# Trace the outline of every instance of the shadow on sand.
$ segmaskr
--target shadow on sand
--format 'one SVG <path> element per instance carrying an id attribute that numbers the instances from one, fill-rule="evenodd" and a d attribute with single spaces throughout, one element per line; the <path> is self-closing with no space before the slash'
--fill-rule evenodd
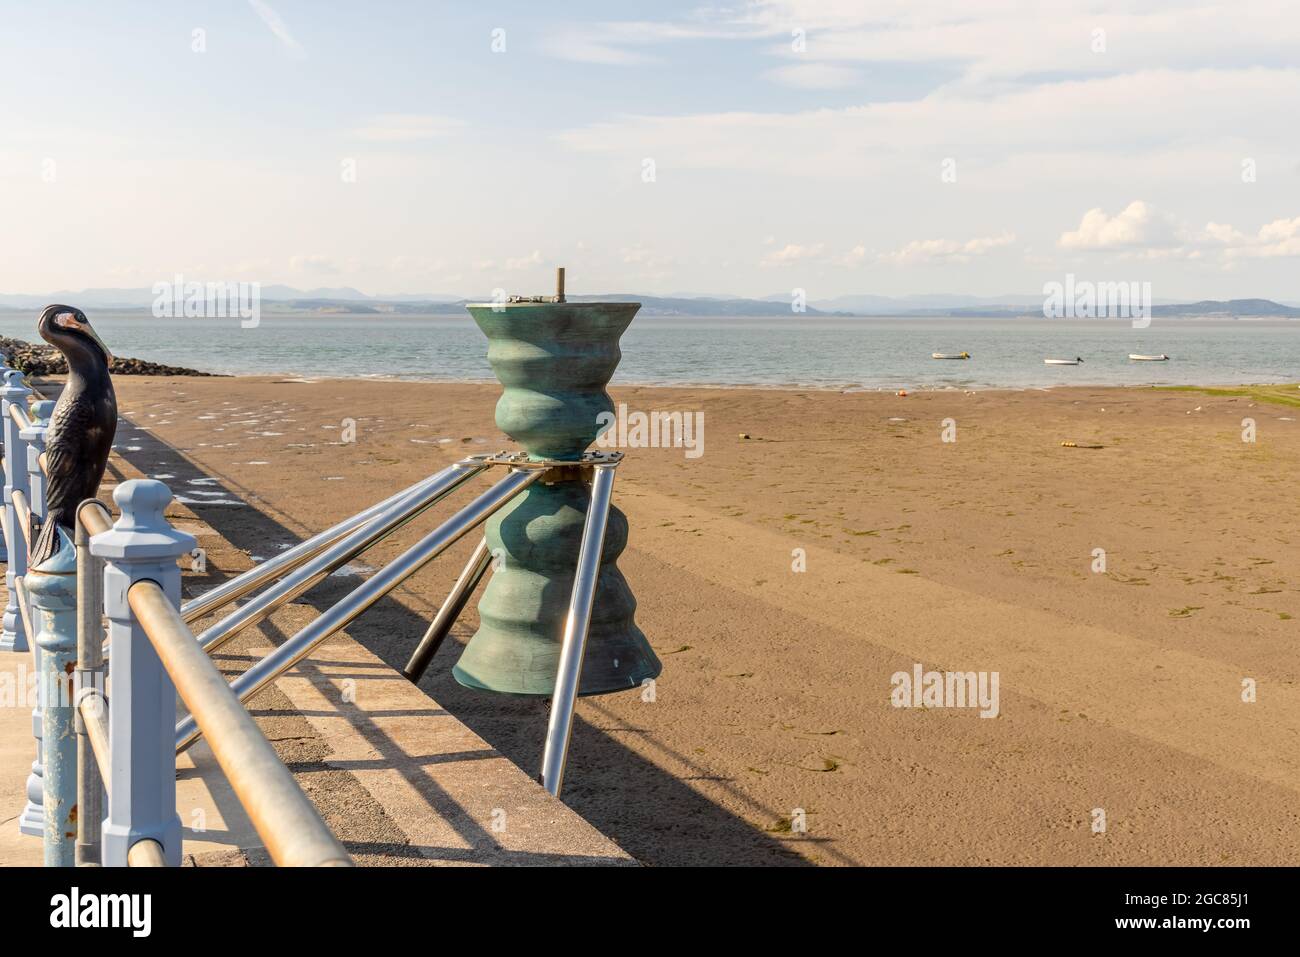
<path id="1" fill-rule="evenodd" d="M 575 715 L 570 761 L 565 780 L 564 802 L 644 864 L 804 865 L 808 863 L 788 845 L 696 792 L 691 786 L 623 745 L 613 734 L 646 734 L 644 729 L 626 726 L 597 700 L 586 699 L 608 724 L 603 729 Z M 449 671 L 477 620 L 472 603 L 419 686 L 436 701 L 532 777 L 539 772 L 547 713 L 547 701 L 486 694 L 456 684 Z M 201 487 L 245 502 L 243 508 L 187 501 L 188 508 L 236 547 L 262 557 L 273 544 L 299 540 L 297 534 L 249 501 L 248 491 L 224 481 L 215 482 L 179 452 L 142 430 L 132 435 L 132 449 L 116 453 L 145 475 L 168 474 L 167 484 L 177 492 L 196 479 L 208 479 Z M 428 622 L 393 599 L 385 597 L 349 628 L 347 633 L 395 669 L 403 667 Z M 360 578 L 331 576 L 297 601 L 320 612 L 357 586 Z M 185 574 L 185 596 L 192 597 L 223 581 L 231 574 L 210 565 L 205 575 Z M 729 782 L 714 780 L 740 805 L 750 807 L 758 817 L 776 820 L 779 814 L 756 805 Z M 660 741 L 646 742 L 677 765 L 692 767 L 689 759 L 670 750 Z M 430 587 L 428 598 L 435 606 L 444 598 L 418 576 L 409 583 L 414 588 Z M 421 792 L 436 813 L 449 813 L 436 795 Z M 448 577 L 460 568 L 459 560 L 448 554 L 439 561 L 449 562 Z M 445 509 L 423 519 L 422 529 L 449 513 Z M 369 499 L 355 503 L 358 510 L 373 503 Z M 561 861 L 541 860 L 521 863 L 565 863 Z M 383 742 L 372 742 L 383 755 Z M 375 729 L 358 729 L 373 737 Z M 696 780 L 707 779 L 702 768 Z"/>

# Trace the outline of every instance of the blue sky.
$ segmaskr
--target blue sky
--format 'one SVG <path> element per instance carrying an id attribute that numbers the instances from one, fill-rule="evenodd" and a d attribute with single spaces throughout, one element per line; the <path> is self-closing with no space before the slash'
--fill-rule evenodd
<path id="1" fill-rule="evenodd" d="M 1300 300 L 1300 215 L 1300 11 L 1285 2 L 1065 2 L 1048 5 L 998 0 L 967 6 L 918 0 L 723 3 L 311 3 L 300 0 L 4 4 L 0 45 L 0 292 L 35 292 L 96 286 L 146 286 L 179 273 L 196 280 L 284 282 L 303 287 L 352 285 L 370 293 L 546 292 L 554 265 L 568 265 L 574 291 L 772 295 L 802 287 L 813 300 L 854 293 L 1032 293 L 1068 272 L 1096 281 L 1150 280 L 1156 298 L 1258 296 Z"/>

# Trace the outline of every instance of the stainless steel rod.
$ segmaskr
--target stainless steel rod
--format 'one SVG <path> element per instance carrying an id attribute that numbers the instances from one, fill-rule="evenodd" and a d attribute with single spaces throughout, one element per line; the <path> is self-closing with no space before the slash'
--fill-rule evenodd
<path id="1" fill-rule="evenodd" d="M 31 429 L 33 424 L 28 413 L 25 408 L 16 403 L 10 403 L 9 408 L 10 416 L 17 425 L 20 431 L 24 430 Z M 23 466 L 25 469 L 25 462 Z"/>
<path id="2" fill-rule="evenodd" d="M 377 514 L 418 489 L 423 482 L 418 482 L 351 517 L 309 538 L 278 555 L 265 561 L 195 598 L 182 604 L 182 617 L 188 622 L 192 622 L 248 594 L 270 580 L 289 573 Z"/>
<path id="3" fill-rule="evenodd" d="M 543 758 L 542 781 L 547 791 L 558 797 L 561 791 L 567 760 L 573 715 L 579 688 L 587 638 L 599 574 L 616 466 L 599 465 L 594 468 L 592 490 L 577 561 L 577 571 L 572 589 L 549 718 Z"/>
<path id="4" fill-rule="evenodd" d="M 17 602 L 25 633 L 32 636 L 33 643 L 37 633 L 32 627 L 32 621 L 30 607 L 30 597 L 25 585 L 24 578 L 20 576 L 15 578 L 15 589 Z"/>
<path id="5" fill-rule="evenodd" d="M 108 779 L 102 776 L 102 771 L 110 766 L 110 754 L 107 699 L 97 692 L 82 695 L 78 707 L 79 720 L 84 724 L 90 749 L 88 767 L 92 768 L 105 793 L 108 787 Z M 98 840 L 94 845 L 95 857 L 94 863 L 78 859 L 77 866 L 98 866 L 100 861 Z M 95 798 L 96 808 L 100 808 L 100 793 Z M 80 851 L 81 835 L 79 830 L 78 847 Z M 82 806 L 79 799 L 79 824 L 81 815 L 80 810 Z M 79 753 L 79 781 L 81 774 Z M 100 833 L 97 827 L 95 833 Z M 102 817 L 102 808 L 99 812 Z"/>
<path id="6" fill-rule="evenodd" d="M 156 840 L 146 838 L 138 841 L 131 846 L 127 853 L 127 867 L 167 867 L 162 845 Z"/>
<path id="7" fill-rule="evenodd" d="M 315 647 L 352 622 L 366 610 L 455 542 L 476 527 L 545 473 L 539 469 L 511 469 L 510 473 L 322 614 L 317 619 L 236 678 L 230 686 L 240 702 L 245 701 L 308 655 Z M 191 715 L 177 724 L 177 752 L 183 751 L 199 737 L 202 731 Z"/>
<path id="8" fill-rule="evenodd" d="M 77 866 L 99 866 L 105 784 L 101 770 L 107 766 L 107 727 L 105 701 L 101 693 L 104 688 L 103 563 L 90 554 L 89 541 L 91 535 L 109 528 L 108 511 L 101 503 L 92 499 L 81 503 L 77 510 L 75 534 L 77 585 L 77 671 L 76 675 L 77 715 L 78 817 L 75 860 Z M 96 741 L 96 733 L 103 733 L 102 741 Z"/>
<path id="9" fill-rule="evenodd" d="M 482 539 L 476 548 L 402 672 L 411 682 L 418 683 L 489 567 L 492 559 L 486 539 Z"/>
<path id="10" fill-rule="evenodd" d="M 29 553 L 32 546 L 32 516 L 29 502 L 26 495 L 22 490 L 14 489 L 11 495 L 15 516 L 19 524 L 19 529 L 26 543 Z"/>
<path id="11" fill-rule="evenodd" d="M 155 582 L 142 579 L 129 588 L 127 595 L 131 608 L 175 686 L 176 691 L 205 732 L 213 754 L 273 861 L 280 866 L 351 866 L 351 859 L 244 708 L 210 659 L 202 651 L 162 587 Z"/>
<path id="12" fill-rule="evenodd" d="M 449 467 L 418 485 L 414 491 L 401 498 L 279 582 L 201 633 L 197 639 L 204 651 L 211 653 L 244 629 L 266 618 L 280 606 L 306 592 L 330 574 L 442 499 L 487 466 L 466 460 Z"/>
<path id="13" fill-rule="evenodd" d="M 87 499 L 78 507 L 77 516 L 79 523 L 85 530 L 87 538 L 111 529 L 112 525 L 111 513 L 103 503 L 95 499 Z"/>

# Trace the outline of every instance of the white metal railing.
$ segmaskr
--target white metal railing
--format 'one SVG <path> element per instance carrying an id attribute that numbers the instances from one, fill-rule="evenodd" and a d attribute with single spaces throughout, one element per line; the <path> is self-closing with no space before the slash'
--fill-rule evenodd
<path id="1" fill-rule="evenodd" d="M 538 459 L 522 453 L 469 456 L 181 606 L 179 560 L 195 546 L 193 537 L 170 526 L 163 514 L 173 495 L 161 481 L 132 479 L 116 486 L 117 521 L 102 502 L 87 500 L 77 510 L 75 535 L 36 571 L 27 569 L 33 531 L 46 516 L 45 433 L 53 402 L 38 401 L 20 373 L 0 367 L 4 454 L 4 524 L 9 590 L 0 648 L 31 651 L 42 681 L 33 721 L 37 753 L 20 822 L 23 832 L 43 835 L 46 865 L 176 866 L 181 858 L 181 826 L 175 810 L 175 755 L 204 735 L 274 862 L 285 866 L 351 865 L 351 861 L 241 704 L 521 494 L 551 474 L 588 473 L 591 488 L 564 626 L 542 764 L 542 784 L 555 796 L 561 789 L 619 454 L 586 451 L 578 461 Z M 492 466 L 503 467 L 504 476 L 228 685 L 207 656 L 248 626 L 253 626 Z M 487 545 L 480 544 L 403 671 L 417 681 L 490 564 Z M 269 587 L 196 636 L 188 625 L 265 585 Z M 178 693 L 191 713 L 177 723 L 175 701 Z"/>
<path id="2" fill-rule="evenodd" d="M 77 511 L 76 536 L 36 571 L 26 566 L 33 535 L 45 513 L 44 435 L 53 402 L 28 403 L 35 394 L 19 372 L 1 368 L 5 450 L 4 530 L 9 564 L 3 646 L 14 651 L 30 650 L 39 678 L 34 724 L 37 752 L 21 822 L 23 831 L 43 836 L 46 865 L 176 866 L 181 858 L 181 828 L 175 805 L 175 698 L 178 693 L 207 736 L 215 756 L 274 862 L 283 866 L 351 866 L 351 860 L 188 629 L 179 608 L 180 572 L 176 561 L 194 546 L 194 538 L 171 527 L 162 514 L 172 495 L 163 483 L 147 480 L 122 482 L 113 495 L 122 513 L 115 523 L 103 503 L 87 500 Z M 107 659 L 113 662 L 112 688 L 108 694 Z M 108 619 L 108 657 L 104 655 L 104 619 Z"/>

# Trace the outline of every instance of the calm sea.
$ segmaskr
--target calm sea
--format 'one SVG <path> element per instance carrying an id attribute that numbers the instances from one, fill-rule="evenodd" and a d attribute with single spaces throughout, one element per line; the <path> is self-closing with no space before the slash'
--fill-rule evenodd
<path id="1" fill-rule="evenodd" d="M 622 339 L 624 357 L 614 381 L 630 384 L 682 384 L 784 386 L 844 389 L 1023 388 L 1070 384 L 1234 384 L 1300 380 L 1300 321 L 1191 322 L 1156 318 L 1148 329 L 1133 329 L 1127 321 L 754 318 L 639 317 Z M 258 327 L 244 330 L 235 319 L 156 319 L 148 315 L 92 313 L 92 322 L 116 354 L 222 373 L 385 377 L 468 381 L 491 380 L 484 338 L 469 318 L 427 317 L 263 316 Z M 0 316 L 0 335 L 36 341 L 33 317 Z M 1086 361 L 1078 367 L 1045 367 L 1043 358 L 1079 356 Z M 1128 353 L 1171 355 L 1172 362 L 1129 362 Z M 933 361 L 935 352 L 972 354 L 970 361 Z"/>

